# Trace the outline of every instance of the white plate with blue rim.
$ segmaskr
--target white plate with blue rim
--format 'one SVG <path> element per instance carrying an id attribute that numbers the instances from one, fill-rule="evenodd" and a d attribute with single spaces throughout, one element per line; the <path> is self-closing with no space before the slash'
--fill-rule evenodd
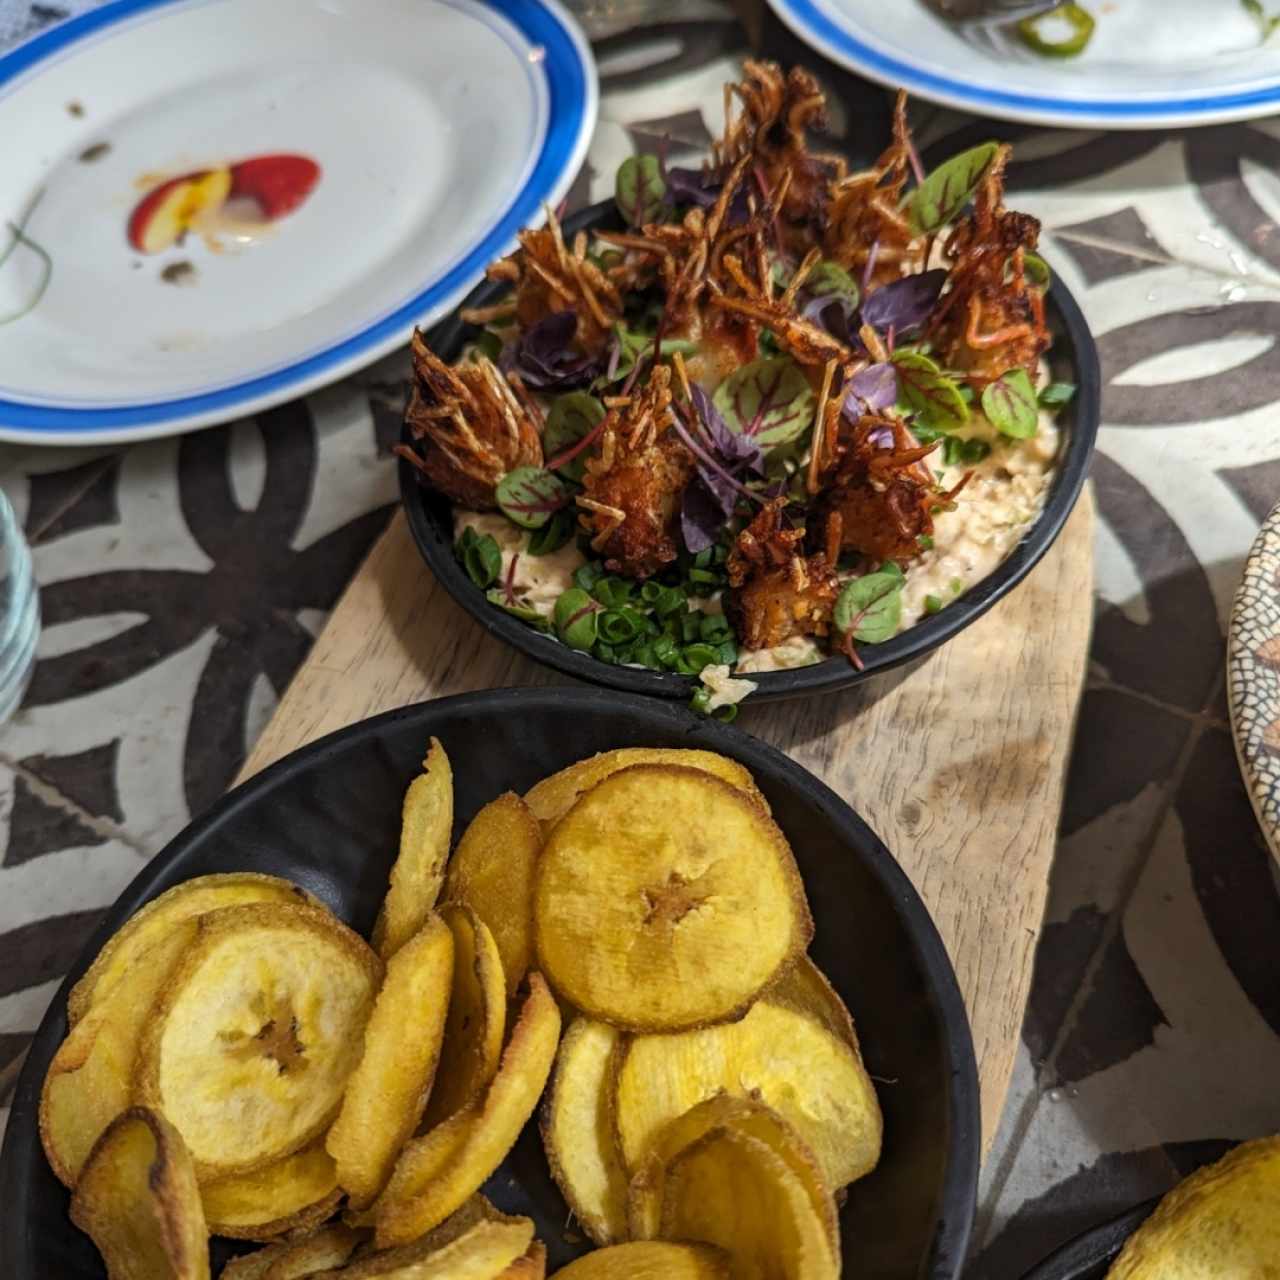
<path id="1" fill-rule="evenodd" d="M 1280 111 L 1280 30 L 1267 37 L 1268 15 L 1280 16 L 1280 0 L 1260 0 L 1256 11 L 1244 0 L 1078 0 L 1094 22 L 1084 50 L 1069 58 L 1038 52 L 1013 29 L 966 28 L 943 17 L 924 0 L 768 0 L 781 19 L 816 50 L 859 74 L 922 98 L 980 115 L 1056 126 L 1119 129 L 1187 127 L 1257 117 Z M 1041 44 L 1062 47 L 1078 43 L 1083 27 L 1061 16 L 1038 20 L 1034 34 Z"/>
<path id="2" fill-rule="evenodd" d="M 554 0 L 112 0 L 0 57 L 0 439 L 53 444 L 119 442 L 173 433 L 251 413 L 347 375 L 405 342 L 412 328 L 447 313 L 543 207 L 563 198 L 583 162 L 597 113 L 597 80 L 588 45 Z"/>

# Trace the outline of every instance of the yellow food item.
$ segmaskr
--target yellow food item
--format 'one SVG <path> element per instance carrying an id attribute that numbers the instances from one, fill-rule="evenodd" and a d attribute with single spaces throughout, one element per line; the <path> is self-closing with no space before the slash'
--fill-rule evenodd
<path id="1" fill-rule="evenodd" d="M 226 1237 L 263 1241 L 318 1224 L 333 1214 L 341 1197 L 335 1164 L 319 1139 L 301 1151 L 255 1171 L 208 1182 L 200 1188 L 209 1233 Z"/>
<path id="2" fill-rule="evenodd" d="M 428 1126 L 438 1124 L 470 1103 L 492 1080 L 500 1061 L 505 1030 L 506 1006 L 506 985 L 500 957 L 492 934 L 471 908 L 454 902 L 441 907 L 441 916 L 453 938 L 454 964 L 439 1070 L 426 1112 Z"/>
<path id="3" fill-rule="evenodd" d="M 481 1100 L 405 1148 L 388 1185 L 374 1207 L 377 1245 L 381 1248 L 414 1241 L 461 1207 L 505 1158 L 534 1109 L 549 1076 L 559 1039 L 561 1013 L 542 976 L 533 970 L 528 977 L 528 992 L 493 1081 Z M 448 1150 L 441 1155 L 440 1130 L 449 1130 Z"/>
<path id="4" fill-rule="evenodd" d="M 541 1125 L 544 1148 L 551 1172 L 584 1232 L 599 1246 L 627 1239 L 626 1205 L 627 1179 L 616 1151 L 612 1119 L 612 1102 L 615 1054 L 623 1035 L 610 1025 L 578 1017 L 569 1027 L 561 1043 Z"/>
<path id="5" fill-rule="evenodd" d="M 263 1280 L 274 1261 L 281 1257 L 290 1246 L 285 1243 L 277 1242 L 260 1249 L 230 1259 L 219 1274 L 219 1280 Z"/>
<path id="6" fill-rule="evenodd" d="M 314 903 L 309 893 L 286 879 L 259 873 L 239 872 L 206 875 L 181 883 L 144 905 L 105 943 L 94 962 L 69 993 L 67 1005 L 68 1022 L 73 1026 L 80 1021 L 94 1000 L 104 997 L 136 960 L 175 925 L 210 911 L 251 902 Z"/>
<path id="7" fill-rule="evenodd" d="M 109 1280 L 207 1280 L 209 1273 L 207 1232 L 193 1165 L 178 1132 L 160 1115 L 141 1107 L 129 1109 L 115 1118 L 100 1137 L 86 1161 L 70 1203 L 71 1220 L 92 1238 L 105 1262 Z"/>
<path id="8" fill-rule="evenodd" d="M 365 1030 L 362 1057 L 346 1084 L 341 1109 L 324 1142 L 328 1152 L 337 1164 L 337 1178 L 355 1209 L 367 1207 L 384 1188 L 400 1152 L 422 1118 L 437 1073 L 453 982 L 455 958 L 454 934 L 439 916 L 429 915 L 419 932 L 394 953 L 387 963 L 384 979 Z"/>
<path id="9" fill-rule="evenodd" d="M 506 793 L 482 808 L 465 831 L 447 867 L 444 899 L 468 905 L 491 931 L 501 959 L 509 996 L 514 996 L 531 963 L 533 952 L 532 913 L 533 878 L 542 842 L 541 827 L 527 805 L 512 793 Z"/>
<path id="10" fill-rule="evenodd" d="M 453 786 L 450 762 L 438 740 L 432 738 L 422 773 L 411 782 L 404 799 L 398 857 L 391 870 L 389 887 L 373 931 L 372 944 L 385 960 L 416 933 L 435 906 L 443 884 L 453 824 Z"/>
<path id="11" fill-rule="evenodd" d="M 615 1125 L 624 1163 L 634 1174 L 667 1124 L 720 1091 L 757 1098 L 779 1113 L 812 1149 L 828 1186 L 835 1191 L 870 1171 L 878 1162 L 883 1122 L 873 1083 L 855 1052 L 809 1016 L 771 1003 L 768 998 L 756 1004 L 742 1020 L 673 1035 L 635 1037 L 623 1050 L 616 1080 Z"/>
<path id="12" fill-rule="evenodd" d="M 813 931 L 801 881 L 785 837 L 759 806 L 710 773 L 679 766 L 641 764 L 616 771 L 585 793 L 551 831 L 539 862 L 534 899 L 534 931 L 539 964 L 560 995 L 589 1016 L 628 1030 L 677 1030 L 736 1016 L 807 947 Z"/>
<path id="13" fill-rule="evenodd" d="M 838 1221 L 834 1199 L 815 1157 L 793 1127 L 768 1106 L 751 1098 L 720 1094 L 706 1100 L 670 1122 L 662 1130 L 628 1188 L 628 1220 L 632 1236 L 637 1239 L 654 1239 L 659 1234 L 667 1168 L 680 1153 L 714 1128 L 730 1129 L 757 1139 L 783 1160 L 809 1197 L 813 1209 L 823 1226 L 835 1257 L 840 1253 Z"/>
<path id="14" fill-rule="evenodd" d="M 477 1221 L 451 1241 L 440 1246 L 430 1236 L 393 1248 L 373 1253 L 344 1268 L 339 1274 L 344 1280 L 498 1280 L 530 1247 L 533 1237 L 533 1223 L 527 1217 Z"/>
<path id="15" fill-rule="evenodd" d="M 254 904 L 230 908 L 199 918 L 196 939 L 185 951 L 151 1012 L 139 1052 L 138 1097 L 167 1116 L 182 1133 L 202 1182 L 257 1169 L 303 1149 L 326 1130 L 337 1112 L 349 1077 L 360 1058 L 365 1028 L 382 975 L 381 963 L 363 940 L 326 911 L 304 906 Z"/>
<path id="16" fill-rule="evenodd" d="M 799 958 L 768 991 L 767 999 L 770 1004 L 782 1006 L 804 1014 L 817 1022 L 859 1054 L 860 1048 L 851 1014 L 825 975 L 808 955 Z"/>
<path id="17" fill-rule="evenodd" d="M 115 1117 L 128 1108 L 133 1097 L 139 1047 L 154 1004 L 186 949 L 197 936 L 196 919 L 188 917 L 164 930 L 149 930 L 152 946 L 136 953 L 130 967 L 114 975 L 86 1015 L 75 1025 L 52 1059 L 43 1085 L 39 1111 L 39 1130 L 50 1165 L 63 1184 L 72 1188 L 94 1143 Z"/>
<path id="18" fill-rule="evenodd" d="M 545 829 L 555 824 L 576 802 L 581 795 L 615 772 L 639 764 L 674 765 L 701 770 L 719 778 L 747 795 L 768 812 L 768 806 L 747 769 L 729 758 L 704 750 L 651 748 L 624 748 L 598 754 L 580 761 L 538 782 L 524 797 L 525 803 Z"/>
<path id="19" fill-rule="evenodd" d="M 621 1244 L 589 1252 L 555 1273 L 554 1280 L 733 1280 L 726 1253 L 710 1245 L 645 1241 Z"/>
<path id="20" fill-rule="evenodd" d="M 711 1130 L 678 1154 L 667 1168 L 660 1222 L 662 1238 L 705 1242 L 723 1249 L 730 1257 L 734 1280 L 840 1280 L 840 1264 L 807 1191 L 783 1159 L 761 1141 L 735 1129 L 719 1128 Z"/>
<path id="21" fill-rule="evenodd" d="M 1217 1162 L 1190 1175 L 1163 1199 L 1153 1215 L 1135 1232 L 1107 1273 L 1107 1280 L 1273 1280 L 1280 1275 L 1280 1139 L 1279 1135 L 1243 1143 Z"/>
<path id="22" fill-rule="evenodd" d="M 261 1280 L 298 1280 L 342 1267 L 366 1238 L 365 1234 L 340 1224 L 330 1224 L 285 1245 L 281 1253 L 272 1258 Z"/>
<path id="23" fill-rule="evenodd" d="M 501 1272 L 497 1280 L 545 1280 L 546 1272 L 546 1249 L 542 1243 L 535 1240 L 526 1252 Z"/>

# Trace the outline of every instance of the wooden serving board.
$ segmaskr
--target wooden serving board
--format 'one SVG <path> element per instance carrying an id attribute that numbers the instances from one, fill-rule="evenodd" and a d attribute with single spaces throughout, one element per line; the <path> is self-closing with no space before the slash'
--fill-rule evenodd
<path id="1" fill-rule="evenodd" d="M 743 708 L 737 724 L 778 747 L 825 781 L 869 822 L 904 866 L 932 913 L 955 966 L 972 1022 L 981 1082 L 984 1141 L 989 1144 L 999 1119 L 1014 1060 L 1046 898 L 1074 720 L 1085 670 L 1092 611 L 1077 606 L 1092 594 L 1093 498 L 1087 489 L 1055 546 L 1020 588 L 922 664 L 902 674 L 890 672 L 865 689 Z M 349 586 L 244 767 L 242 779 L 313 739 L 382 711 L 434 697 L 486 688 L 571 682 L 493 639 L 446 594 L 423 564 L 399 512 Z"/>

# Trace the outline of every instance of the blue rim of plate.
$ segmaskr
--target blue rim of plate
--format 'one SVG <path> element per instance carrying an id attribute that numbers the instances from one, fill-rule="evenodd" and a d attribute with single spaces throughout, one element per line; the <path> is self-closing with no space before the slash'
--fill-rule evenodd
<path id="1" fill-rule="evenodd" d="M 874 49 L 825 11 L 815 0 L 768 0 L 777 14 L 802 38 L 815 42 L 828 54 L 852 68 L 878 80 L 930 98 L 939 98 L 977 113 L 995 115 L 1015 113 L 1024 118 L 1064 121 L 1105 121 L 1128 126 L 1175 117 L 1182 121 L 1221 119 L 1223 114 L 1237 111 L 1262 114 L 1268 106 L 1280 105 L 1280 80 L 1263 89 L 1206 96 L 1090 99 L 1026 94 L 988 88 L 922 69 Z"/>
<path id="2" fill-rule="evenodd" d="M 276 403 L 324 378 L 331 369 L 335 379 L 366 355 L 373 360 L 398 339 L 406 339 L 411 326 L 446 308 L 480 276 L 486 266 L 514 245 L 516 232 L 537 219 L 537 211 L 559 182 L 574 177 L 568 170 L 583 153 L 594 123 L 597 98 L 596 76 L 584 40 L 553 0 L 477 0 L 478 5 L 496 11 L 528 41 L 546 51 L 541 63 L 548 89 L 548 126 L 539 155 L 521 188 L 486 235 L 447 272 L 391 313 L 350 336 L 285 367 L 206 392 L 158 401 L 96 409 L 41 405 L 0 397 L 0 435 L 10 427 L 28 435 L 60 436 L 174 424 L 175 431 L 192 418 L 233 417 L 248 404 Z M 86 39 L 149 10 L 190 5 L 193 0 L 111 0 L 68 21 L 0 56 L 0 88 Z"/>

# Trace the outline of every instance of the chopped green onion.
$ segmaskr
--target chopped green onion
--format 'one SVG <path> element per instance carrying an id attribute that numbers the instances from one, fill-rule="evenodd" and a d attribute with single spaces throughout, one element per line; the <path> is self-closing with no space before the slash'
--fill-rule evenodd
<path id="1" fill-rule="evenodd" d="M 711 694 L 711 690 L 704 685 L 695 690 L 690 700 L 690 708 L 696 713 L 709 716 L 709 705 Z"/>
<path id="2" fill-rule="evenodd" d="M 938 596 L 931 594 L 925 596 L 924 605 L 926 614 L 936 614 L 944 607 L 943 602 Z"/>
<path id="3" fill-rule="evenodd" d="M 1067 404 L 1074 396 L 1077 389 L 1075 384 L 1068 382 L 1052 382 L 1041 390 L 1038 397 L 1039 405 L 1044 408 L 1058 408 Z"/>
<path id="4" fill-rule="evenodd" d="M 927 534 L 919 536 L 918 541 L 919 546 L 924 550 L 932 550 L 935 545 L 934 538 L 930 535 Z"/>
<path id="5" fill-rule="evenodd" d="M 575 585 L 585 591 L 590 591 L 593 586 L 603 575 L 604 571 L 599 563 L 588 561 L 575 570 L 573 576 Z"/>
<path id="6" fill-rule="evenodd" d="M 690 669 L 686 674 L 699 674 L 704 667 L 717 664 L 719 656 L 717 649 L 709 644 L 701 643 L 688 644 L 681 656 L 682 664 Z"/>

